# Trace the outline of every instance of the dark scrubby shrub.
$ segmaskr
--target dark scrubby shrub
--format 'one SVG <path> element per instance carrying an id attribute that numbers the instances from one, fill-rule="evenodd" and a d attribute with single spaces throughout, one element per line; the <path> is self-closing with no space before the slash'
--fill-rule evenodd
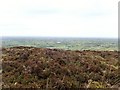
<path id="1" fill-rule="evenodd" d="M 22 81 L 23 83 L 24 76 L 25 75 L 21 74 L 17 77 L 17 81 L 19 84 L 23 84 Z"/>
<path id="2" fill-rule="evenodd" d="M 96 65 L 93 66 L 92 64 L 91 67 L 90 65 L 88 71 L 91 72 L 97 73 L 101 72 L 101 68 Z"/>
<path id="3" fill-rule="evenodd" d="M 28 60 L 29 54 L 28 52 L 23 52 L 19 54 L 19 59 L 22 60 Z"/>
<path id="4" fill-rule="evenodd" d="M 97 73 L 91 73 L 90 75 L 90 79 L 92 79 L 94 81 L 102 81 L 102 75 L 100 75 Z"/>
<path id="5" fill-rule="evenodd" d="M 77 80 L 78 81 L 81 83 L 83 83 L 87 82 L 88 78 L 88 75 L 85 73 L 80 73 L 76 75 L 75 76 L 75 77 Z"/>
<path id="6" fill-rule="evenodd" d="M 107 56 L 104 54 L 99 55 L 104 58 Z"/>
<path id="7" fill-rule="evenodd" d="M 41 73 L 42 78 L 46 79 L 50 76 L 51 72 L 50 73 L 49 69 L 45 69 L 44 71 L 43 69 L 42 75 Z"/>
<path id="8" fill-rule="evenodd" d="M 106 65 L 102 63 L 97 66 L 99 67 L 103 70 L 107 69 L 106 68 Z"/>
<path id="9" fill-rule="evenodd" d="M 57 61 L 60 63 L 58 64 L 62 65 L 66 65 L 66 64 L 65 60 L 61 59 Z"/>
<path id="10" fill-rule="evenodd" d="M 3 74 L 5 72 L 9 72 L 15 68 L 13 67 L 12 67 L 9 65 L 3 65 L 2 69 L 3 67 Z"/>
<path id="11" fill-rule="evenodd" d="M 120 82 L 119 78 L 120 79 L 119 74 L 117 74 L 117 72 L 107 72 L 105 75 L 106 80 L 112 85 L 114 85 L 114 84 L 118 78 L 119 84 Z"/>

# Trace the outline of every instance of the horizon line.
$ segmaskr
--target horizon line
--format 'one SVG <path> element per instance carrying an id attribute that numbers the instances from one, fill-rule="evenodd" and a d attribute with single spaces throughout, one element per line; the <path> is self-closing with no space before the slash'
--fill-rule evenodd
<path id="1" fill-rule="evenodd" d="M 27 37 L 40 38 L 100 38 L 113 39 L 118 39 L 118 37 L 85 37 L 73 36 L 0 36 L 1 38 L 5 38 L 10 37 L 10 38 L 14 37 L 18 37 L 22 38 L 26 37 L 27 39 Z"/>

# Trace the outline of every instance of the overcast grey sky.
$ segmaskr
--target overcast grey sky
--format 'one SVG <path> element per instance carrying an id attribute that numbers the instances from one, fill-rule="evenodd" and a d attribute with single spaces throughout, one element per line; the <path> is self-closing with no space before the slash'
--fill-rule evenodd
<path id="1" fill-rule="evenodd" d="M 118 36 L 118 1 L 120 0 L 0 0 L 0 34 L 3 36 L 45 36 L 72 37 L 114 37 L 114 38 Z"/>

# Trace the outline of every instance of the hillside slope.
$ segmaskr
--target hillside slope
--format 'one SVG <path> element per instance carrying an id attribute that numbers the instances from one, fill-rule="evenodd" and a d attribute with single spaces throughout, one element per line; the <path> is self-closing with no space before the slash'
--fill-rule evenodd
<path id="1" fill-rule="evenodd" d="M 120 78 L 118 70 L 118 51 L 72 51 L 68 50 L 52 49 L 39 48 L 29 47 L 24 47 L 20 46 L 22 47 L 3 48 L 2 51 L 2 56 L 3 80 L 3 88 L 10 88 L 8 87 L 15 88 L 39 88 L 43 89 L 48 88 L 55 88 L 59 89 L 66 88 L 116 88 L 120 86 Z"/>

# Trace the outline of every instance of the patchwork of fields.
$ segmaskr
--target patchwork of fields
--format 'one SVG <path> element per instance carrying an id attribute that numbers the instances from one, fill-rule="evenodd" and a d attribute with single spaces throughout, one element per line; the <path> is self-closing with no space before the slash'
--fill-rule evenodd
<path id="1" fill-rule="evenodd" d="M 52 48 L 50 49 L 54 48 L 58 49 L 73 50 L 97 50 L 102 51 L 100 50 L 104 51 L 107 50 L 111 51 L 118 50 L 118 41 L 117 39 L 113 39 L 97 38 L 51 38 L 47 37 L 49 38 L 45 37 L 46 38 L 42 37 L 20 37 L 22 38 L 18 37 L 6 37 L 2 39 L 3 41 L 2 40 L 3 47 L 7 47 L 22 46 L 30 46 L 44 48 Z"/>

